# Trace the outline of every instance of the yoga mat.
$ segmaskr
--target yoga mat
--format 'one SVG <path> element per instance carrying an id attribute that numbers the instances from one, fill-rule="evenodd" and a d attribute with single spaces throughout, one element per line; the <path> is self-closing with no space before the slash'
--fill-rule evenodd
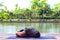
<path id="1" fill-rule="evenodd" d="M 55 39 L 55 37 L 53 36 L 41 36 L 37 38 L 44 39 Z M 9 36 L 6 38 L 11 39 L 22 38 L 33 38 L 31 37 L 18 37 L 11 35 L 13 36 Z"/>

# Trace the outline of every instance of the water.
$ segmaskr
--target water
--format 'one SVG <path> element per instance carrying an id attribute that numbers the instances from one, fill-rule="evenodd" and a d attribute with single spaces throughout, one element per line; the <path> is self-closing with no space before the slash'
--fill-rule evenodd
<path id="1" fill-rule="evenodd" d="M 26 27 L 33 27 L 40 31 L 42 33 L 54 33 L 52 34 L 56 33 L 60 33 L 60 23 L 0 23 L 0 34 L 5 34 L 3 33 L 11 34 L 15 34 L 16 32 L 17 31 Z"/>

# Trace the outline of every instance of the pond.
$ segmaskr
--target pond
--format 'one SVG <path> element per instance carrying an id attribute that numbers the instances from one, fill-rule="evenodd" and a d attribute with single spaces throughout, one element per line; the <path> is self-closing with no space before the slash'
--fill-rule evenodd
<path id="1" fill-rule="evenodd" d="M 56 33 L 60 33 L 60 23 L 0 23 L 0 34 L 5 34 L 3 33 L 11 34 L 15 34 L 16 32 L 17 31 L 26 27 L 31 27 L 35 28 L 41 32 L 42 33 L 52 33 L 52 34 Z"/>

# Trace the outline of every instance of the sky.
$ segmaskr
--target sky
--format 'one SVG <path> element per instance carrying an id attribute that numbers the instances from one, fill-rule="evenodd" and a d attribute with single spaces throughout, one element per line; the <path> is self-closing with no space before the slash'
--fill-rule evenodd
<path id="1" fill-rule="evenodd" d="M 50 4 L 51 8 L 55 7 L 54 6 L 54 4 L 60 3 L 60 0 L 47 0 L 47 3 Z"/>
<path id="2" fill-rule="evenodd" d="M 22 8 L 29 8 L 30 6 L 30 1 L 32 0 L 0 0 L 0 2 L 4 2 L 4 5 L 7 6 L 8 10 L 14 10 L 15 8 L 15 4 L 17 4 L 17 2 L 21 9 Z M 51 8 L 53 8 L 54 4 L 56 4 L 60 2 L 60 0 L 47 0 L 47 3 L 50 4 Z"/>

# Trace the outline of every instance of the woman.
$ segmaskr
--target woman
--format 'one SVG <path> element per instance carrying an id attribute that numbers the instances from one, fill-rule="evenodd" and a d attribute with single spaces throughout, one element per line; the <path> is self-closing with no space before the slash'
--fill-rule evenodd
<path id="1" fill-rule="evenodd" d="M 37 29 L 31 28 L 27 28 L 23 29 L 17 32 L 16 35 L 18 37 L 36 37 L 34 38 L 39 37 L 40 37 L 40 35 L 39 31 L 35 30 Z"/>

